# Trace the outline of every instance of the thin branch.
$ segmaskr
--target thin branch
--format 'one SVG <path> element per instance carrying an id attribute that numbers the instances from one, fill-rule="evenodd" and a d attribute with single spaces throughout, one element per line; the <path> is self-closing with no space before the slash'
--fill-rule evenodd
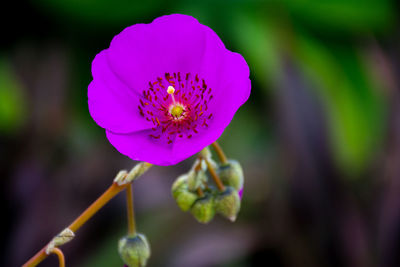
<path id="1" fill-rule="evenodd" d="M 204 193 L 202 189 L 200 188 L 202 187 L 198 187 L 197 189 L 197 193 L 199 197 L 203 197 L 204 195 Z"/>
<path id="2" fill-rule="evenodd" d="M 126 188 L 126 197 L 127 207 L 128 227 L 128 235 L 130 236 L 134 236 L 136 233 L 136 227 L 134 214 L 133 195 L 133 183 Z"/>
<path id="3" fill-rule="evenodd" d="M 212 145 L 218 156 L 222 164 L 226 164 L 228 161 L 226 156 L 219 144 L 218 144 L 217 141 L 216 141 L 212 143 Z"/>
<path id="4" fill-rule="evenodd" d="M 65 267 L 65 258 L 63 253 L 61 249 L 57 248 L 54 248 L 52 251 L 52 253 L 56 254 L 58 257 L 59 263 L 59 267 Z"/>
<path id="5" fill-rule="evenodd" d="M 75 232 L 86 222 L 100 209 L 106 204 L 114 197 L 128 186 L 131 184 L 125 184 L 121 186 L 116 183 L 113 183 L 97 200 L 93 203 L 73 222 L 67 227 L 73 232 Z M 46 259 L 49 254 L 45 252 L 48 245 L 47 245 L 42 249 L 28 261 L 22 267 L 32 267 L 36 266 L 45 259 Z"/>
<path id="6" fill-rule="evenodd" d="M 204 159 L 207 165 L 209 171 L 214 181 L 217 186 L 217 187 L 221 192 L 225 191 L 225 187 L 217 174 L 213 167 L 207 159 Z"/>

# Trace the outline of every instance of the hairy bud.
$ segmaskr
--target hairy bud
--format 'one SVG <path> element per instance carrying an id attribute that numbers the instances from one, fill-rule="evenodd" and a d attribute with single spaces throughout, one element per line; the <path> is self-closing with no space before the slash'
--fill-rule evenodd
<path id="1" fill-rule="evenodd" d="M 124 237 L 120 239 L 118 246 L 118 250 L 121 257 L 125 264 L 131 267 L 142 267 L 146 266 L 147 261 L 150 256 L 150 247 L 148 242 L 145 236 L 141 234 L 137 234 L 136 236 L 132 237 Z"/>
<path id="2" fill-rule="evenodd" d="M 237 190 L 239 190 L 243 187 L 244 177 L 242 168 L 239 162 L 235 160 L 234 160 L 229 159 L 227 163 L 220 166 L 217 171 L 220 178 L 224 185 L 229 186 L 231 186 Z"/>
<path id="3" fill-rule="evenodd" d="M 233 222 L 236 220 L 238 212 L 239 212 L 241 203 L 239 195 L 237 190 L 230 186 L 227 186 L 225 191 L 223 192 L 218 193 L 215 198 L 215 209 L 217 213 L 227 218 Z"/>
<path id="4" fill-rule="evenodd" d="M 188 186 L 189 190 L 194 191 L 204 183 L 202 182 L 207 182 L 207 176 L 205 172 L 206 171 L 200 170 L 198 171 L 194 171 L 192 175 L 188 175 Z"/>
<path id="5" fill-rule="evenodd" d="M 186 174 L 179 176 L 173 184 L 171 190 L 173 196 L 178 205 L 182 211 L 188 211 L 196 200 L 198 196 L 194 193 L 189 190 L 188 187 L 188 176 L 190 173 L 189 171 L 189 174 Z"/>
<path id="6" fill-rule="evenodd" d="M 171 192 L 174 198 L 176 198 L 176 196 L 179 192 L 180 189 L 184 188 L 187 183 L 188 177 L 188 175 L 186 174 L 182 174 L 184 175 L 179 176 L 174 182 L 171 188 Z"/>
<path id="7" fill-rule="evenodd" d="M 191 209 L 191 212 L 198 222 L 206 224 L 212 220 L 215 214 L 214 204 L 214 200 L 212 195 L 210 194 L 206 194 L 205 196 L 196 200 Z"/>
<path id="8" fill-rule="evenodd" d="M 188 190 L 186 184 L 186 188 L 182 188 L 175 193 L 176 196 L 175 199 L 178 205 L 182 211 L 188 211 L 192 206 L 197 199 L 198 198 L 197 194 L 194 193 Z"/>

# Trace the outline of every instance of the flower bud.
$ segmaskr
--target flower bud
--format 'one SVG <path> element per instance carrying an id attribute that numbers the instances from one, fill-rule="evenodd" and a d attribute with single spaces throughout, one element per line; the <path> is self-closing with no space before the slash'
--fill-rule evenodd
<path id="1" fill-rule="evenodd" d="M 171 192 L 174 198 L 176 198 L 179 191 L 179 190 L 183 188 L 187 182 L 188 178 L 188 174 L 184 174 L 180 176 L 179 176 L 174 182 L 171 188 Z"/>
<path id="2" fill-rule="evenodd" d="M 205 196 L 196 200 L 191 209 L 191 212 L 198 222 L 206 224 L 212 220 L 215 214 L 214 204 L 214 200 L 212 195 L 210 194 L 206 194 Z"/>
<path id="3" fill-rule="evenodd" d="M 222 165 L 218 168 L 218 174 L 220 178 L 224 185 L 229 186 L 231 186 L 237 190 L 240 190 L 243 186 L 244 177 L 242 168 L 239 162 L 235 160 L 230 159 L 226 164 Z"/>
<path id="4" fill-rule="evenodd" d="M 197 199 L 198 198 L 197 194 L 194 193 L 188 190 L 187 185 L 186 183 L 186 185 L 182 187 L 182 188 L 175 192 L 175 200 L 182 211 L 187 211 L 191 208 L 193 204 Z"/>
<path id="5" fill-rule="evenodd" d="M 233 187 L 229 186 L 227 186 L 225 191 L 223 192 L 218 193 L 215 198 L 215 209 L 217 213 L 227 218 L 233 222 L 235 221 L 241 205 L 240 198 L 238 192 Z"/>
<path id="6" fill-rule="evenodd" d="M 206 171 L 200 170 L 198 171 L 193 171 L 193 173 L 192 175 L 188 175 L 188 179 L 187 181 L 188 185 L 188 189 L 191 191 L 194 191 L 204 183 L 202 182 L 206 182 L 207 180 L 207 176 L 205 172 Z"/>
<path id="7" fill-rule="evenodd" d="M 142 267 L 146 266 L 147 261 L 150 256 L 150 247 L 148 242 L 145 236 L 141 234 L 137 234 L 136 236 L 132 237 L 125 236 L 119 240 L 118 249 L 120 255 L 125 264 L 131 267 Z"/>
<path id="8" fill-rule="evenodd" d="M 188 211 L 196 200 L 198 196 L 194 193 L 189 190 L 188 187 L 188 178 L 195 175 L 194 171 L 190 171 L 189 173 L 185 174 L 182 175 L 177 178 L 173 184 L 171 190 L 173 196 L 178 205 L 181 209 L 183 211 Z"/>

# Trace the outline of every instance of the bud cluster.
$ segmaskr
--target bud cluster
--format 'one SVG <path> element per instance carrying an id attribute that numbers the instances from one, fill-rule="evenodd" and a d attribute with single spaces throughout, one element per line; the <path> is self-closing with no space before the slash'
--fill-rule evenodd
<path id="1" fill-rule="evenodd" d="M 242 190 L 244 178 L 242 168 L 238 161 L 234 160 L 228 160 L 227 162 L 219 164 L 212 160 L 210 151 L 205 151 L 200 158 L 196 160 L 193 166 L 189 172 L 178 177 L 173 184 L 171 189 L 173 197 L 182 211 L 190 211 L 196 220 L 201 223 L 207 223 L 211 221 L 216 213 L 232 221 L 235 221 L 241 205 L 241 198 L 238 191 Z M 207 165 L 204 160 L 207 160 L 211 168 L 214 168 L 225 187 L 223 191 L 218 190 L 214 185 L 209 183 L 209 178 L 207 172 Z"/>

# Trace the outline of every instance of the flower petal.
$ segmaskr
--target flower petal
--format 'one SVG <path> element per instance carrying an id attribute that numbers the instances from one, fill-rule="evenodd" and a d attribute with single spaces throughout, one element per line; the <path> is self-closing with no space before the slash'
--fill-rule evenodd
<path id="1" fill-rule="evenodd" d="M 157 18 L 150 24 L 139 24 L 126 28 L 112 40 L 109 48 L 95 57 L 92 69 L 94 79 L 89 86 L 89 109 L 92 116 L 101 127 L 105 128 L 107 137 L 112 145 L 120 152 L 135 160 L 145 161 L 158 165 L 170 165 L 175 164 L 191 156 L 218 139 L 232 119 L 238 108 L 248 99 L 250 92 L 249 68 L 241 55 L 227 50 L 221 40 L 213 30 L 201 24 L 197 20 L 189 16 L 176 14 Z M 179 78 L 179 71 L 183 75 L 190 74 L 199 76 L 207 86 L 207 96 L 213 100 L 203 100 L 203 94 L 200 93 L 203 104 L 208 108 L 207 112 L 192 129 L 187 128 L 194 133 L 177 133 L 173 131 L 166 132 L 159 130 L 160 122 L 151 117 L 153 124 L 144 118 L 148 114 L 154 116 L 151 109 L 146 111 L 145 105 L 151 107 L 152 101 L 148 94 L 144 97 L 143 91 L 149 90 L 149 82 L 153 83 L 160 77 L 164 78 L 164 73 L 178 73 Z M 143 103 L 146 97 L 150 103 Z M 139 109 L 140 102 L 143 107 Z M 167 138 L 163 134 L 169 134 Z M 153 103 L 155 109 L 157 104 Z"/>
<path id="2" fill-rule="evenodd" d="M 216 105 L 213 107 L 218 107 L 222 104 L 220 102 L 229 103 L 231 107 L 235 111 L 244 103 L 246 102 L 250 95 L 251 87 L 249 76 L 250 73 L 249 68 L 245 60 L 240 54 L 229 51 L 227 51 L 224 58 L 224 62 L 221 67 L 221 71 L 220 76 L 218 82 L 218 90 L 215 91 L 214 96 Z M 226 101 L 229 99 L 231 101 Z"/>
<path id="3" fill-rule="evenodd" d="M 164 16 L 156 19 L 150 24 L 138 24 L 127 28 L 115 37 L 111 43 L 108 56 L 111 66 L 128 86 L 140 93 L 144 90 L 148 88 L 148 81 L 155 81 L 157 77 L 163 77 L 166 72 L 172 73 L 175 72 L 199 74 L 201 68 L 213 67 L 209 64 L 203 64 L 203 59 L 207 51 L 212 50 L 212 46 L 224 48 L 223 44 L 216 34 L 209 28 L 199 23 L 195 18 L 185 15 L 173 14 L 175 15 Z"/>
<path id="4" fill-rule="evenodd" d="M 107 131 L 106 132 L 107 137 L 109 141 L 120 153 L 125 155 L 129 157 L 134 160 L 138 160 L 148 162 L 157 165 L 165 166 L 169 165 L 173 165 L 178 163 L 188 157 L 187 154 L 183 154 L 177 155 L 172 156 L 172 152 L 171 145 L 164 143 L 154 142 L 154 139 L 150 138 L 149 135 L 151 133 L 151 129 L 150 131 L 146 131 L 124 134 L 117 134 Z"/>
<path id="5" fill-rule="evenodd" d="M 192 139 L 182 138 L 177 138 L 175 141 L 172 154 L 174 157 L 178 155 L 184 154 L 188 157 L 199 152 L 205 147 L 210 145 L 220 137 L 233 118 L 234 115 L 240 106 L 246 102 L 250 95 L 251 83 L 249 76 L 249 69 L 247 64 L 241 55 L 239 54 L 228 51 L 226 55 L 225 62 L 223 67 L 224 73 L 221 73 L 221 81 L 220 88 L 218 88 L 214 103 L 210 104 L 210 111 L 213 115 L 213 119 L 209 123 L 208 128 L 202 128 L 197 135 L 193 135 Z"/>
<path id="6" fill-rule="evenodd" d="M 90 84 L 88 88 L 88 98 L 89 112 L 98 125 L 110 131 L 121 133 L 127 133 L 151 128 L 151 124 L 144 119 L 138 112 L 137 102 L 138 96 L 134 94 L 132 90 L 123 83 L 115 74 L 111 69 L 107 62 L 106 51 L 102 51 L 95 58 L 92 64 L 93 81 Z"/>

